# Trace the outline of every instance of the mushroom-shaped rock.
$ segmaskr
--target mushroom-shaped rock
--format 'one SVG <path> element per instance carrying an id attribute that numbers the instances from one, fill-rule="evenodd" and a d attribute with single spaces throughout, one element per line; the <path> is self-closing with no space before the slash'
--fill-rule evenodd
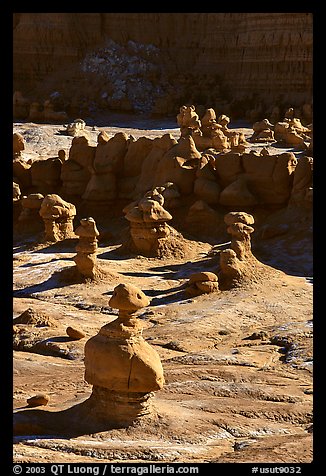
<path id="1" fill-rule="evenodd" d="M 80 219 L 80 226 L 76 229 L 75 234 L 79 237 L 79 241 L 76 247 L 77 254 L 74 258 L 78 271 L 87 278 L 93 279 L 98 275 L 98 270 L 96 260 L 96 255 L 98 244 L 97 237 L 99 236 L 99 232 L 96 226 L 95 220 L 91 217 Z"/>
<path id="2" fill-rule="evenodd" d="M 251 215 L 247 213 L 243 212 L 230 212 L 224 216 L 224 221 L 227 225 L 231 225 L 235 223 L 243 223 L 249 225 L 254 224 L 254 217 Z"/>
<path id="3" fill-rule="evenodd" d="M 138 288 L 129 284 L 120 284 L 115 287 L 109 303 L 111 307 L 119 309 L 119 315 L 117 319 L 102 327 L 97 335 L 88 340 L 85 346 L 85 380 L 94 386 L 90 400 L 94 417 L 108 422 L 108 425 L 128 426 L 134 421 L 146 415 L 150 416 L 153 411 L 151 403 L 153 392 L 162 388 L 164 384 L 163 368 L 158 353 L 142 338 L 142 324 L 134 314 L 143 307 L 149 304 L 149 298 Z"/>
<path id="4" fill-rule="evenodd" d="M 130 222 L 130 231 L 131 239 L 128 245 L 131 249 L 146 255 L 157 256 L 159 253 L 159 247 L 168 244 L 160 241 L 166 239 L 170 236 L 172 228 L 166 223 L 172 219 L 171 214 L 159 203 L 164 203 L 163 195 L 159 194 L 157 190 L 153 190 L 145 194 L 149 196 L 143 198 L 136 202 L 124 207 L 125 218 Z"/>
<path id="5" fill-rule="evenodd" d="M 269 120 L 265 118 L 261 121 L 255 122 L 252 127 L 254 132 L 250 139 L 251 142 L 264 142 L 275 141 L 274 134 L 274 125 L 269 122 Z"/>
<path id="6" fill-rule="evenodd" d="M 97 237 L 99 236 L 99 232 L 96 226 L 95 220 L 91 217 L 87 217 L 89 218 L 84 218 L 80 220 L 80 225 L 75 232 L 77 236 L 82 237 L 88 238 L 91 237 Z"/>
<path id="7" fill-rule="evenodd" d="M 110 299 L 109 304 L 112 308 L 116 308 L 122 311 L 129 311 L 133 313 L 138 310 L 149 305 L 150 301 L 148 297 L 137 287 L 133 285 L 129 284 L 119 284 L 114 290 L 111 298 Z"/>

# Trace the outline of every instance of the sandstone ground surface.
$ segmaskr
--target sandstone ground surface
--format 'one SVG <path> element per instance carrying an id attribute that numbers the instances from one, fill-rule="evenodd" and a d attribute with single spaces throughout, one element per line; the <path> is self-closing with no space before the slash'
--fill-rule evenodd
<path id="1" fill-rule="evenodd" d="M 14 274 L 13 319 L 31 307 L 36 315 L 48 316 L 47 325 L 17 324 L 18 332 L 13 355 L 14 381 L 14 409 L 27 417 L 14 439 L 14 462 L 180 462 L 193 463 L 232 462 L 308 463 L 312 462 L 312 414 L 313 410 L 312 353 L 313 294 L 312 281 L 312 231 L 302 215 L 290 216 L 283 210 L 273 213 L 257 212 L 255 231 L 252 236 L 253 254 L 271 269 L 260 281 L 218 293 L 190 298 L 183 292 L 189 276 L 198 271 L 217 272 L 219 260 L 218 248 L 229 239 L 227 234 L 202 238 L 184 233 L 187 250 L 186 259 L 162 259 L 118 254 L 127 223 L 118 209 L 97 210 L 96 223 L 102 237 L 97 252 L 98 263 L 107 273 L 105 279 L 84 283 L 67 281 L 68 270 L 74 266 L 76 240 L 67 240 L 50 246 L 38 243 L 34 233 L 14 234 L 13 270 Z M 84 379 L 84 343 L 104 325 L 117 317 L 117 312 L 108 305 L 113 290 L 121 282 L 138 286 L 152 301 L 140 316 L 145 326 L 144 337 L 160 354 L 166 382 L 163 389 L 154 394 L 155 417 L 125 429 L 98 428 L 90 432 L 78 417 L 78 410 L 91 393 L 91 387 Z M 23 133 L 26 143 L 24 159 L 56 157 L 59 149 L 69 150 L 72 138 L 61 133 L 62 125 L 14 123 L 14 132 Z M 156 137 L 168 132 L 178 138 L 179 130 L 173 120 L 161 124 L 157 121 L 127 122 L 123 119 L 86 127 L 94 145 L 100 129 L 112 134 L 123 131 L 134 136 Z M 260 227 L 267 223 L 285 223 L 291 226 L 287 234 L 264 240 L 258 240 Z M 42 392 L 49 396 L 47 407 L 27 408 L 27 399 Z M 172 226 L 183 233 L 183 209 L 174 214 Z M 65 334 L 68 325 L 86 336 L 77 340 Z M 247 124 L 234 125 L 248 137 L 253 133 Z M 280 151 L 267 144 L 258 144 L 250 148 L 267 147 L 272 154 Z"/>

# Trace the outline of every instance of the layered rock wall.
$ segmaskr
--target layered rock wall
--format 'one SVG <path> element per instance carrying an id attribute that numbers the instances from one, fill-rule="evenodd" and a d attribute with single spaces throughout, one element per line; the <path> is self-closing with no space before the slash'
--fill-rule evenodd
<path id="1" fill-rule="evenodd" d="M 192 96 L 194 92 L 198 95 L 202 87 L 204 96 L 210 103 L 222 98 L 231 101 L 251 100 L 251 105 L 258 105 L 261 100 L 271 106 L 283 101 L 289 104 L 299 106 L 312 100 L 312 13 L 16 13 L 14 17 L 14 89 L 31 88 L 44 79 L 51 77 L 53 89 L 63 87 L 57 78 L 65 76 L 73 89 L 80 84 L 79 64 L 86 54 L 103 46 L 108 39 L 126 46 L 130 41 L 147 45 L 152 44 L 160 50 L 158 58 L 164 74 L 173 76 L 180 87 L 187 85 L 184 89 Z M 210 90 L 215 98 L 208 98 Z"/>

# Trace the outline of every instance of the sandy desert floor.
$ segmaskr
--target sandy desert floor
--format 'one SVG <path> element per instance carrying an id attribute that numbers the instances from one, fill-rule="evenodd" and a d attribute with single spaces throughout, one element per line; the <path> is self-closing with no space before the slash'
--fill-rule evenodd
<path id="1" fill-rule="evenodd" d="M 30 307 L 38 315 L 48 317 L 50 325 L 38 327 L 30 324 L 17 324 L 19 337 L 14 343 L 14 409 L 19 418 L 14 443 L 14 461 L 19 462 L 219 462 L 252 462 L 309 463 L 313 460 L 312 445 L 312 344 L 313 338 L 312 231 L 308 216 L 292 217 L 285 210 L 269 215 L 258 213 L 253 238 L 253 254 L 271 268 L 270 272 L 260 280 L 235 289 L 189 299 L 183 290 L 188 277 L 196 271 L 217 271 L 219 264 L 218 246 L 228 240 L 226 234 L 203 239 L 184 233 L 188 251 L 183 259 L 161 259 L 119 254 L 119 250 L 127 224 L 125 218 L 113 212 L 97 212 L 96 221 L 103 238 L 99 241 L 98 262 L 107 277 L 94 283 L 66 282 L 67 270 L 74 266 L 76 239 L 48 246 L 37 241 L 42 227 L 34 233 L 14 233 L 14 294 L 13 301 L 14 319 Z M 82 414 L 83 403 L 91 393 L 91 387 L 84 379 L 84 346 L 87 339 L 96 334 L 102 326 L 116 318 L 117 312 L 107 304 L 114 288 L 118 283 L 132 283 L 141 288 L 152 300 L 140 315 L 144 328 L 143 337 L 159 352 L 164 370 L 166 384 L 154 397 L 155 415 L 126 429 L 87 428 L 83 423 Z M 72 138 L 61 133 L 62 125 L 14 123 L 14 132 L 22 132 L 27 143 L 23 158 L 56 157 L 59 149 L 69 150 Z M 113 134 L 122 130 L 136 137 L 156 137 L 170 131 L 177 139 L 180 134 L 172 122 L 161 128 L 155 123 L 147 130 L 136 125 L 87 127 L 94 145 L 100 129 Z M 271 222 L 295 221 L 297 226 L 284 235 L 262 241 L 255 237 L 267 219 Z M 45 392 L 51 397 L 47 407 L 27 408 L 26 400 L 33 395 Z M 80 329 L 86 335 L 83 339 L 73 340 L 66 335 L 67 325 Z M 182 232 L 182 210 L 175 215 L 172 226 Z M 252 131 L 249 127 L 241 127 L 248 137 Z"/>

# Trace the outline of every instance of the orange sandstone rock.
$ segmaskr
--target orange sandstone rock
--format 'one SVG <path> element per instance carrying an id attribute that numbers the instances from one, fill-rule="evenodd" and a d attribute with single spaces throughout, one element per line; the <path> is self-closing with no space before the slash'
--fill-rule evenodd
<path id="1" fill-rule="evenodd" d="M 112 307 L 119 309 L 119 317 L 112 322 L 102 327 L 97 335 L 87 341 L 85 347 L 85 380 L 94 386 L 90 398 L 93 408 L 94 417 L 119 426 L 128 426 L 133 422 L 145 416 L 149 416 L 154 412 L 151 403 L 153 392 L 162 388 L 164 384 L 163 368 L 158 353 L 142 338 L 142 325 L 135 315 L 136 311 L 149 304 L 149 300 L 139 288 L 129 284 L 121 284 L 115 287 L 109 303 Z"/>

